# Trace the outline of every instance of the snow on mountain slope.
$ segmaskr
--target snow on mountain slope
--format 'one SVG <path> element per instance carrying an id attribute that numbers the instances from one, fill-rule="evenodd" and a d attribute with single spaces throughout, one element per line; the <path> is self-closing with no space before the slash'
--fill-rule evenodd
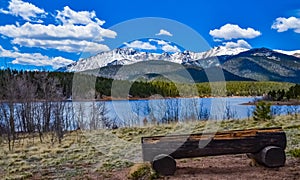
<path id="1" fill-rule="evenodd" d="M 300 50 L 287 51 L 281 50 L 274 50 L 274 51 L 284 54 L 294 56 L 300 58 Z"/>
<path id="2" fill-rule="evenodd" d="M 153 60 L 162 60 L 181 64 L 183 63 L 187 63 L 211 57 L 226 55 L 235 55 L 245 51 L 250 50 L 243 48 L 228 48 L 221 46 L 223 47 L 216 47 L 212 49 L 205 52 L 196 53 L 190 51 L 178 52 L 171 54 L 166 52 L 161 54 L 154 53 L 142 52 L 136 50 L 132 48 L 120 48 L 105 52 L 102 52 L 94 56 L 84 59 L 82 59 L 75 63 L 69 65 L 59 69 L 61 70 L 71 72 L 81 71 L 98 68 L 111 65 L 126 65 L 142 61 Z"/>
<path id="3" fill-rule="evenodd" d="M 236 55 L 242 52 L 247 51 L 250 49 L 242 48 L 228 48 L 224 46 L 218 46 L 220 47 L 216 47 L 208 51 L 200 53 L 194 53 L 198 56 L 194 59 L 204 59 L 210 57 L 215 57 L 225 55 Z"/>

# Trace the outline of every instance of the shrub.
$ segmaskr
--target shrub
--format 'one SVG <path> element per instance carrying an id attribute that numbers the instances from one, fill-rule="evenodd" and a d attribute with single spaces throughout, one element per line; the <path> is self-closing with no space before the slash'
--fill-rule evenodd
<path id="1" fill-rule="evenodd" d="M 128 179 L 134 180 L 149 179 L 157 179 L 158 177 L 157 173 L 153 172 L 150 166 L 150 164 L 145 164 L 146 163 L 142 164 L 136 164 L 133 166 L 132 166 L 130 171 L 128 175 Z"/>
<path id="2" fill-rule="evenodd" d="M 256 105 L 255 109 L 253 113 L 253 119 L 256 121 L 263 121 L 270 120 L 271 118 L 271 104 L 269 103 L 267 103 L 263 101 L 259 101 Z"/>

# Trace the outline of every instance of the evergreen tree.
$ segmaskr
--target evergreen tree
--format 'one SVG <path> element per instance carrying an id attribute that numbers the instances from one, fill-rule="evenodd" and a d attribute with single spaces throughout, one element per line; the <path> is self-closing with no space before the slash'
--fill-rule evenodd
<path id="1" fill-rule="evenodd" d="M 263 121 L 270 120 L 271 118 L 271 104 L 269 103 L 263 102 L 265 101 L 261 101 L 256 104 L 255 112 L 254 110 L 253 115 L 253 119 L 256 121 Z"/>

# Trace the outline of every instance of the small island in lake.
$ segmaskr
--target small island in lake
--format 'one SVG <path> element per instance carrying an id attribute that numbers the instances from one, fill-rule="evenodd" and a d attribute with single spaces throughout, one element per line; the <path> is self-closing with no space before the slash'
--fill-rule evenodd
<path id="1" fill-rule="evenodd" d="M 299 84 L 295 84 L 297 85 L 290 87 L 287 91 L 283 90 L 279 90 L 277 91 L 273 90 L 269 92 L 260 99 L 256 99 L 252 102 L 242 103 L 242 105 L 256 105 L 258 102 L 263 101 L 264 101 L 272 105 L 286 105 L 291 106 L 296 105 L 300 105 L 300 86 Z"/>

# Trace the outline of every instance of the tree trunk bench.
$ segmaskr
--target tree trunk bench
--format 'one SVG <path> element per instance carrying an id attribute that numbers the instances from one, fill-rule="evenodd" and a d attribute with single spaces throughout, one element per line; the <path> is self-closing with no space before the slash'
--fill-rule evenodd
<path id="1" fill-rule="evenodd" d="M 286 158 L 284 150 L 286 147 L 286 136 L 282 128 L 265 128 L 263 129 L 256 129 L 240 130 L 228 131 L 213 133 L 205 133 L 185 135 L 154 136 L 141 138 L 143 158 L 144 161 L 150 161 L 154 170 L 162 175 L 173 175 L 176 170 L 176 163 L 175 159 L 222 155 L 233 154 L 241 154 L 246 153 L 249 157 L 253 159 L 258 163 L 267 167 L 279 167 L 284 166 Z"/>

